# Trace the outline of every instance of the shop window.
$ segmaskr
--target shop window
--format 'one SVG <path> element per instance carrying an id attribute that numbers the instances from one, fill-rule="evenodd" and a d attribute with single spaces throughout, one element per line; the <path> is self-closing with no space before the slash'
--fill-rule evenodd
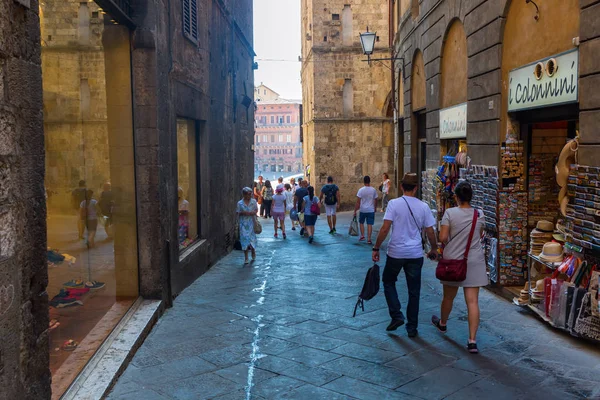
<path id="1" fill-rule="evenodd" d="M 50 298 L 48 340 L 51 353 L 49 366 L 52 377 L 52 392 L 54 397 L 59 398 L 138 297 L 138 262 L 131 81 L 130 32 L 126 27 L 110 21 L 111 17 L 94 21 L 93 29 L 89 29 L 90 16 L 99 16 L 100 7 L 93 1 L 83 3 L 63 0 L 46 0 L 40 3 L 40 26 L 43 33 L 41 51 L 44 114 L 45 184 L 47 199 L 48 282 L 46 290 Z"/>
<path id="2" fill-rule="evenodd" d="M 178 187 L 177 191 L 178 199 L 178 240 L 180 250 L 184 249 L 194 242 L 199 237 L 198 188 L 197 184 L 199 176 L 198 171 L 198 144 L 197 123 L 193 120 L 177 118 L 177 150 L 178 172 Z"/>
<path id="3" fill-rule="evenodd" d="M 182 0 L 183 12 L 183 32 L 184 36 L 195 43 L 198 43 L 198 27 L 197 0 Z"/>

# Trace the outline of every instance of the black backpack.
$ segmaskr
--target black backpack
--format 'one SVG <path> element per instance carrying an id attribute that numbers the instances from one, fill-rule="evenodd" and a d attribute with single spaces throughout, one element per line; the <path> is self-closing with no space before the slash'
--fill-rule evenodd
<path id="1" fill-rule="evenodd" d="M 380 267 L 375 263 L 367 272 L 362 290 L 358 297 L 358 299 L 354 309 L 353 317 L 355 317 L 357 309 L 359 305 L 364 313 L 364 301 L 369 300 L 376 296 L 379 290 L 380 286 Z"/>
<path id="2" fill-rule="evenodd" d="M 325 194 L 325 204 L 328 205 L 334 205 L 337 203 L 337 199 L 336 195 L 337 191 L 338 190 L 336 186 L 330 186 Z"/>

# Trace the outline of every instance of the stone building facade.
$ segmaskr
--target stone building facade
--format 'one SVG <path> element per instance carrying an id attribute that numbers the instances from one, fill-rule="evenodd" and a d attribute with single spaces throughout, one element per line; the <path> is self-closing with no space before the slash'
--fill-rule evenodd
<path id="1" fill-rule="evenodd" d="M 273 180 L 281 176 L 287 176 L 303 172 L 302 159 L 302 146 L 300 135 L 300 101 L 288 100 L 282 98 L 275 92 L 262 84 L 255 89 L 256 110 L 255 117 L 255 161 L 254 172 L 256 179 L 260 174 L 266 179 Z"/>
<path id="2" fill-rule="evenodd" d="M 302 0 L 302 63 L 303 109 L 303 157 L 305 166 L 310 166 L 310 183 L 318 188 L 325 183 L 327 176 L 332 175 L 341 190 L 343 206 L 347 208 L 353 204 L 356 192 L 362 184 L 362 176 L 369 175 L 377 181 L 383 173 L 394 174 L 394 142 L 391 105 L 391 79 L 388 62 L 374 62 L 370 65 L 365 62 L 360 43 L 359 34 L 368 28 L 378 36 L 373 58 L 390 58 L 388 4 L 372 0 L 352 4 L 339 0 L 318 1 L 314 0 Z"/>
<path id="3" fill-rule="evenodd" d="M 235 209 L 242 188 L 252 183 L 254 132 L 252 2 L 227 0 L 177 1 L 114 1 L 0 0 L 0 30 L 0 338 L 0 399 L 58 399 L 65 391 L 73 395 L 72 383 L 126 311 L 143 299 L 158 299 L 161 309 L 170 305 L 172 299 L 232 248 L 236 238 Z M 110 198 L 109 212 L 96 207 L 100 223 L 96 229 L 89 209 L 92 199 L 100 202 Z M 68 287 L 77 288 L 80 296 L 66 302 L 58 296 Z M 74 194 L 78 186 L 84 190 L 81 205 Z M 212 212 L 215 201 L 222 206 L 218 215 Z M 76 239 L 80 228 L 86 241 Z M 69 345 L 64 338 L 77 339 Z M 86 295 L 90 288 L 100 290 Z"/>
<path id="4" fill-rule="evenodd" d="M 404 58 L 404 75 L 400 63 L 396 70 L 398 99 L 403 105 L 399 120 L 402 124 L 404 155 L 403 169 L 423 170 L 437 167 L 444 152 L 444 144 L 440 137 L 440 110 L 452 106 L 465 103 L 467 112 L 466 143 L 473 164 L 500 165 L 500 145 L 505 139 L 507 128 L 519 120 L 519 115 L 508 111 L 509 74 L 511 70 L 570 51 L 577 51 L 579 60 L 579 93 L 574 113 L 578 121 L 581 147 L 579 153 L 581 164 L 594 165 L 593 153 L 598 150 L 600 139 L 596 128 L 598 116 L 595 86 L 600 70 L 597 52 L 599 31 L 596 22 L 600 8 L 598 1 L 547 1 L 536 4 L 513 0 L 458 0 L 428 1 L 393 0 L 390 18 L 394 21 L 394 56 Z M 542 114 L 553 114 L 556 108 L 539 109 Z M 536 120 L 549 119 L 540 115 Z"/>

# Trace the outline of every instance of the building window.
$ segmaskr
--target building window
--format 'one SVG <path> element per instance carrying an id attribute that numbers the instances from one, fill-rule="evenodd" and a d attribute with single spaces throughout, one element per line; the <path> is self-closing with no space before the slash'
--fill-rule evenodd
<path id="1" fill-rule="evenodd" d="M 346 4 L 343 9 L 342 14 L 342 42 L 344 46 L 351 46 L 354 40 L 353 33 L 353 21 L 352 10 L 350 5 Z"/>
<path id="2" fill-rule="evenodd" d="M 198 43 L 198 25 L 197 0 L 182 0 L 183 8 L 183 32 L 184 36 L 194 42 L 194 43 Z"/>
<path id="3" fill-rule="evenodd" d="M 278 140 L 280 143 L 283 142 L 283 135 L 278 135 Z"/>
<path id="4" fill-rule="evenodd" d="M 286 117 L 287 121 L 287 124 L 290 124 L 291 122 L 291 117 L 289 116 Z"/>
<path id="5" fill-rule="evenodd" d="M 289 164 L 287 167 L 287 172 L 291 172 L 292 170 L 292 168 Z"/>
<path id="6" fill-rule="evenodd" d="M 274 124 L 274 116 L 271 116 L 271 120 L 270 118 L 271 124 Z"/>
<path id="7" fill-rule="evenodd" d="M 338 14 L 332 14 L 332 20 L 337 21 L 341 20 L 340 19 L 340 15 Z"/>
<path id="8" fill-rule="evenodd" d="M 279 165 L 278 168 L 278 172 L 282 172 L 284 171 L 284 167 L 283 165 Z"/>
<path id="9" fill-rule="evenodd" d="M 353 115 L 353 88 L 351 79 L 345 79 L 343 90 L 343 115 L 346 117 Z"/>
<path id="10" fill-rule="evenodd" d="M 283 124 L 284 122 L 284 118 L 283 117 L 279 117 L 279 124 Z"/>
<path id="11" fill-rule="evenodd" d="M 197 184 L 199 176 L 198 171 L 198 161 L 197 152 L 198 146 L 196 121 L 187 119 L 177 118 L 177 152 L 178 174 L 178 238 L 180 250 L 185 249 L 199 237 L 199 217 L 197 196 L 198 190 Z"/>
<path id="12" fill-rule="evenodd" d="M 275 141 L 275 136 L 273 135 L 271 135 L 271 142 L 274 143 Z"/>
<path id="13" fill-rule="evenodd" d="M 267 171 L 269 170 L 269 166 L 268 164 L 264 164 L 263 167 L 263 171 Z"/>
<path id="14" fill-rule="evenodd" d="M 267 135 L 263 135 L 263 142 L 267 142 L 268 140 L 268 139 Z"/>
<path id="15" fill-rule="evenodd" d="M 271 172 L 276 172 L 276 165 L 271 165 Z"/>
<path id="16" fill-rule="evenodd" d="M 267 93 L 265 88 L 264 93 L 265 96 Z"/>
<path id="17" fill-rule="evenodd" d="M 286 141 L 287 143 L 291 143 L 292 137 L 292 136 L 288 134 L 287 136 L 286 134 Z"/>

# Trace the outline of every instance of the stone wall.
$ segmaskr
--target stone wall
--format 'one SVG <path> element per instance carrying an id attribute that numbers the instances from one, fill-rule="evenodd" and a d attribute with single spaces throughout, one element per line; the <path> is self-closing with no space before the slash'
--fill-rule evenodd
<path id="1" fill-rule="evenodd" d="M 372 58 L 390 58 L 389 39 L 388 3 L 372 0 L 349 4 L 346 0 L 308 0 L 303 3 L 302 12 L 303 63 L 302 70 L 304 129 L 303 156 L 305 165 L 311 164 L 311 184 L 318 189 L 325 183 L 327 175 L 332 175 L 342 190 L 342 202 L 347 208 L 354 204 L 355 192 L 360 186 L 364 175 L 372 175 L 376 181 L 383 172 L 388 172 L 392 177 L 394 170 L 394 136 L 388 109 L 390 104 L 391 78 L 388 60 L 384 66 L 379 62 L 365 63 L 358 34 L 367 30 L 376 32 L 378 37 Z"/>
<path id="2" fill-rule="evenodd" d="M 50 398 L 50 381 L 48 341 L 48 297 L 45 291 L 47 280 L 46 255 L 46 210 L 44 194 L 44 139 L 43 132 L 41 64 L 38 2 L 33 0 L 29 9 L 12 0 L 0 0 L 0 93 L 0 338 L 0 400 L 25 399 L 37 400 Z"/>
<path id="3" fill-rule="evenodd" d="M 600 71 L 596 66 L 597 53 L 592 44 L 598 35 L 594 34 L 596 16 L 597 1 L 580 2 L 576 0 L 563 1 L 559 0 L 546 1 L 540 4 L 540 21 L 535 21 L 535 7 L 531 4 L 507 0 L 424 0 L 419 2 L 419 15 L 416 19 L 407 7 L 400 21 L 399 32 L 394 43 L 394 51 L 407 60 L 413 60 L 415 52 L 423 52 L 426 86 L 427 166 L 433 168 L 439 161 L 440 154 L 439 125 L 439 110 L 442 104 L 440 92 L 443 57 L 442 52 L 449 26 L 456 20 L 462 22 L 467 39 L 467 99 L 468 103 L 467 128 L 468 151 L 474 164 L 499 165 L 499 145 L 505 138 L 507 111 L 504 91 L 507 87 L 508 71 L 527 62 L 573 48 L 573 38 L 580 36 L 580 99 L 581 141 L 595 147 L 599 140 L 592 126 L 596 126 L 595 111 L 586 112 L 596 108 L 589 100 L 595 96 L 594 75 Z M 404 119 L 403 124 L 405 151 L 405 168 L 410 167 L 416 156 L 412 142 L 416 137 L 411 105 L 411 77 L 414 72 L 414 65 L 406 64 L 406 75 L 404 79 Z M 581 153 L 584 161 L 588 150 L 584 145 Z M 460 97 L 459 93 L 453 93 L 449 96 Z M 577 16 L 579 8 L 581 17 Z"/>

